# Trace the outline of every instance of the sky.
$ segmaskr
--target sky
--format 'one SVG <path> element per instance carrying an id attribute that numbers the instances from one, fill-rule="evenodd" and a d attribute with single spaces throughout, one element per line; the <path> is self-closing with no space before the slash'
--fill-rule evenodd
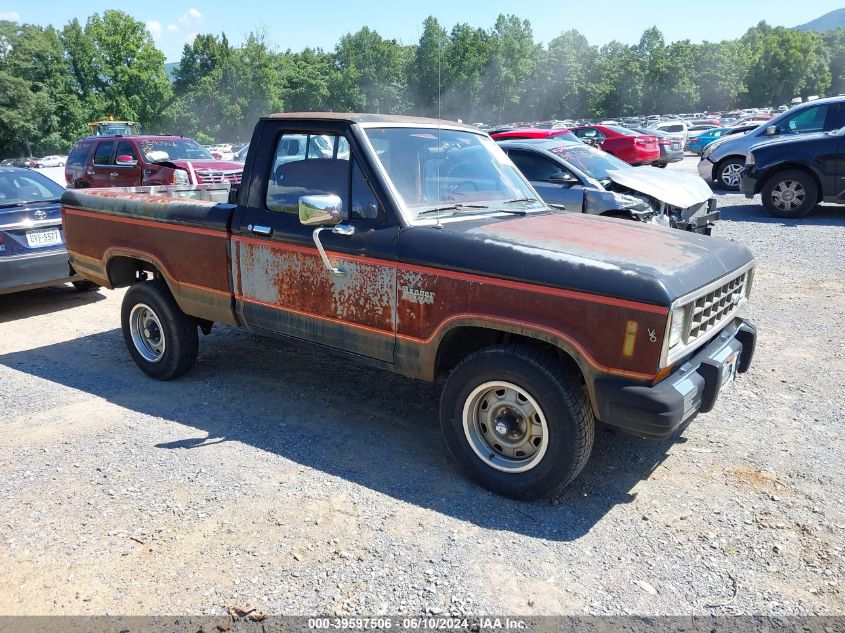
<path id="1" fill-rule="evenodd" d="M 61 27 L 75 17 L 84 23 L 91 14 L 117 7 L 145 23 L 169 62 L 180 60 L 182 46 L 200 32 L 225 32 L 232 43 L 239 44 L 250 31 L 264 29 L 270 42 L 278 49 L 300 50 L 306 47 L 332 49 L 341 36 L 367 26 L 387 38 L 410 44 L 418 41 L 425 17 L 433 14 L 447 30 L 457 23 L 468 23 L 474 27 L 492 28 L 499 13 L 512 13 L 531 22 L 535 40 L 546 43 L 564 31 L 575 28 L 592 43 L 600 45 L 614 39 L 630 44 L 636 43 L 644 30 L 656 24 L 668 41 L 689 39 L 695 42 L 734 39 L 763 19 L 773 26 L 797 26 L 845 5 L 845 0 L 629 0 L 550 1 L 522 0 L 429 0 L 414 2 L 375 0 L 352 2 L 348 0 L 201 0 L 143 0 L 139 2 L 123 3 L 95 0 L 38 0 L 26 3 L 21 0 L 0 0 L 0 19 Z"/>

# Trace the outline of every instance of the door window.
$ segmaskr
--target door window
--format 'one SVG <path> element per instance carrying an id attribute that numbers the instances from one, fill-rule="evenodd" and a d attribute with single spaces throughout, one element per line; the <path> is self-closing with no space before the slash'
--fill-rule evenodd
<path id="1" fill-rule="evenodd" d="M 514 163 L 529 181 L 538 182 L 547 182 L 553 177 L 559 177 L 563 170 L 559 165 L 550 159 L 533 153 L 518 151 L 510 151 L 508 155 Z"/>
<path id="2" fill-rule="evenodd" d="M 794 134 L 822 131 L 825 129 L 825 120 L 828 110 L 828 104 L 822 104 L 820 105 L 806 108 L 781 121 L 777 126 L 779 133 Z"/>
<path id="3" fill-rule="evenodd" d="M 97 146 L 93 161 L 94 165 L 108 165 L 112 164 L 112 152 L 114 145 L 114 141 L 104 141 Z"/>
<path id="4" fill-rule="evenodd" d="M 115 152 L 115 157 L 122 156 L 130 156 L 132 160 L 138 161 L 138 156 L 136 151 L 134 147 L 130 142 L 126 141 L 122 141 L 118 143 L 117 148 Z"/>

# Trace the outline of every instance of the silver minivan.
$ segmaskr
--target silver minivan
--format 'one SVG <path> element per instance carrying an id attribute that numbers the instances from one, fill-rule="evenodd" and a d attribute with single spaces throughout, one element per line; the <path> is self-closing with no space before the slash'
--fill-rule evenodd
<path id="1" fill-rule="evenodd" d="M 717 140 L 707 146 L 698 165 L 699 175 L 706 180 L 711 180 L 720 187 L 731 190 L 738 190 L 740 183 L 740 173 L 745 163 L 745 155 L 753 145 L 769 138 L 790 135 L 833 130 L 845 127 L 845 97 L 835 97 L 808 102 L 795 107 L 771 119 L 745 135 L 729 136 Z"/>

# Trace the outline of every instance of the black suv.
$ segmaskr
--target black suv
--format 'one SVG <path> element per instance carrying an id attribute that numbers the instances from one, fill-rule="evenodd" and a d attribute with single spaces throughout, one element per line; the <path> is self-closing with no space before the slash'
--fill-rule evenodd
<path id="1" fill-rule="evenodd" d="M 741 189 L 747 198 L 761 192 L 763 206 L 773 215 L 786 218 L 795 218 L 807 215 L 819 201 L 845 203 L 845 127 L 838 130 L 803 135 L 797 138 L 779 139 L 754 145 L 747 154 L 744 168 L 741 174 Z"/>

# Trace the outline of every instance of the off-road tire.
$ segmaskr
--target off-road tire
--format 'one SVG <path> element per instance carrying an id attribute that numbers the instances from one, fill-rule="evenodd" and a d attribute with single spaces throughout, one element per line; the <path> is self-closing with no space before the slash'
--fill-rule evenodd
<path id="1" fill-rule="evenodd" d="M 524 345 L 498 345 L 475 352 L 462 361 L 450 374 L 445 383 L 440 406 L 441 428 L 449 451 L 455 460 L 471 479 L 492 492 L 520 500 L 528 500 L 557 497 L 581 471 L 589 458 L 593 445 L 595 420 L 581 381 L 552 352 Z M 536 464 L 524 472 L 503 472 L 489 465 L 474 450 L 464 427 L 464 410 L 474 391 L 487 383 L 499 381 L 511 382 L 532 397 L 539 406 L 545 419 L 548 438 L 545 452 Z"/>
<path id="2" fill-rule="evenodd" d="M 787 170 L 775 174 L 766 181 L 761 191 L 762 204 L 769 213 L 777 217 L 793 219 L 803 217 L 816 207 L 818 200 L 818 186 L 811 176 L 801 170 Z M 791 182 L 796 183 L 804 192 L 803 202 L 799 205 L 790 209 L 779 207 L 774 195 L 777 186 Z"/>
<path id="3" fill-rule="evenodd" d="M 197 320 L 181 311 L 166 284 L 161 279 L 135 283 L 125 294 L 121 309 L 121 322 L 125 343 L 130 354 L 140 369 L 150 376 L 159 380 L 170 380 L 183 374 L 191 368 L 196 360 L 198 352 Z M 141 304 L 148 307 L 156 316 L 160 325 L 160 332 L 165 342 L 164 350 L 160 359 L 154 362 L 146 359 L 139 350 L 134 340 L 130 324 L 130 317 L 134 308 Z"/>

